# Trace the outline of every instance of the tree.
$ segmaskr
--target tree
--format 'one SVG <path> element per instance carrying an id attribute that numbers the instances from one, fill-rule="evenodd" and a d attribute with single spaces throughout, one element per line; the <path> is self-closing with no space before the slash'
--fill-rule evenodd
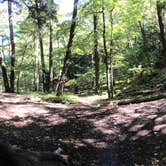
<path id="1" fill-rule="evenodd" d="M 28 7 L 29 11 L 29 16 L 28 18 L 33 20 L 33 21 L 36 26 L 38 39 L 39 41 L 40 53 L 41 63 L 42 77 L 42 81 L 43 91 L 48 91 L 53 89 L 53 72 L 54 74 L 53 67 L 53 25 L 53 21 L 58 19 L 56 17 L 57 10 L 57 6 L 54 2 L 53 0 L 44 1 L 40 0 L 35 0 L 34 2 L 24 1 L 24 4 Z M 49 68 L 47 73 L 47 71 L 46 56 L 44 52 L 44 40 L 43 42 L 44 34 L 43 32 L 45 27 L 46 24 L 49 28 L 49 36 L 48 34 L 49 40 Z"/>
<path id="2" fill-rule="evenodd" d="M 8 9 L 9 25 L 10 37 L 11 53 L 11 66 L 10 81 L 10 92 L 14 92 L 15 90 L 15 86 L 14 88 L 15 84 L 15 46 L 14 35 L 13 28 L 12 13 L 12 1 L 10 0 L 8 0 Z"/>
<path id="3" fill-rule="evenodd" d="M 35 90 L 41 90 L 50 92 L 54 90 L 54 84 L 57 83 L 56 90 L 57 95 L 63 95 L 64 84 L 67 90 L 69 85 L 66 81 L 70 82 L 73 81 L 78 90 L 82 91 L 83 89 L 87 90 L 92 89 L 96 93 L 107 90 L 108 98 L 112 98 L 121 88 L 124 88 L 138 76 L 142 76 L 146 74 L 154 71 L 155 63 L 160 68 L 165 67 L 165 43 L 166 39 L 165 34 L 165 0 L 158 1 L 134 0 L 129 0 L 125 1 L 121 0 L 91 0 L 81 1 L 79 5 L 79 16 L 77 19 L 77 9 L 78 1 L 74 1 L 74 5 L 72 20 L 61 20 L 61 16 L 57 15 L 58 9 L 53 0 L 25 0 L 21 1 L 15 0 L 10 0 L 10 5 L 9 0 L 5 0 L 8 6 L 12 5 L 9 14 L 16 16 L 16 21 L 8 23 L 7 7 L 0 10 L 0 17 L 2 21 L 0 28 L 0 48 L 2 55 L 0 67 L 2 75 L 0 82 L 4 82 L 4 90 L 10 92 L 13 86 L 13 80 L 17 75 L 17 91 L 20 92 Z M 19 18 L 22 18 L 17 20 L 15 2 L 24 2 Z M 11 31 L 13 35 L 13 41 L 8 32 L 9 24 L 13 24 L 14 32 Z M 88 80 L 83 82 L 85 86 L 79 83 L 86 78 Z M 89 59 L 85 60 L 86 55 Z M 77 70 L 80 66 L 81 70 Z M 82 56 L 80 61 L 80 55 Z M 58 19 L 61 21 L 57 22 Z"/>
<path id="4" fill-rule="evenodd" d="M 19 70 L 17 76 L 17 93 L 19 93 L 20 81 L 20 77 L 21 69 L 23 62 L 25 58 L 26 51 L 28 46 L 28 44 L 25 44 L 22 54 L 22 58 L 18 68 L 19 68 Z"/>
<path id="5" fill-rule="evenodd" d="M 50 0 L 50 2 L 49 0 L 47 4 L 48 8 L 49 26 L 49 90 L 52 91 L 53 89 L 54 84 L 53 86 L 54 73 L 53 60 L 53 20 L 56 20 L 57 22 L 57 16 L 56 18 L 57 10 L 57 5 L 52 1 L 54 0 Z"/>
<path id="6" fill-rule="evenodd" d="M 102 5 L 102 12 L 103 26 L 103 43 L 105 58 L 106 70 L 106 74 L 107 88 L 107 92 L 109 100 L 111 97 L 111 87 L 110 82 L 111 84 L 110 79 L 111 81 L 110 77 L 109 62 L 108 53 L 106 41 L 106 32 L 105 17 L 105 8 L 103 2 Z"/>
<path id="7" fill-rule="evenodd" d="M 15 93 L 15 47 L 14 34 L 13 25 L 13 21 L 12 17 L 13 19 L 12 3 L 18 4 L 18 1 L 16 0 L 15 1 L 11 0 L 7 0 L 8 8 L 8 14 L 9 30 L 10 46 L 11 52 L 10 69 L 10 84 L 6 82 L 9 82 L 6 79 L 9 77 L 6 77 L 7 75 L 7 69 L 4 64 L 3 62 L 3 58 L 1 58 L 3 71 L 5 75 L 4 75 L 6 78 L 4 79 L 6 80 L 5 87 L 5 91 L 13 93 L 14 91 Z M 5 0 L 2 0 L 2 2 L 5 2 Z M 8 86 L 9 84 L 9 88 Z"/>
<path id="8" fill-rule="evenodd" d="M 30 2 L 26 3 L 26 1 L 23 1 L 26 6 L 28 7 L 29 11 L 29 15 L 28 17 L 33 20 L 36 26 L 37 30 L 38 37 L 39 41 L 40 53 L 41 60 L 42 76 L 42 81 L 43 91 L 46 91 L 47 87 L 46 82 L 46 77 L 47 75 L 46 70 L 44 50 L 43 45 L 43 41 L 42 28 L 44 24 L 46 21 L 46 14 L 47 9 L 46 2 L 44 1 L 39 0 L 35 0 L 33 4 L 33 1 L 32 3 Z"/>
<path id="9" fill-rule="evenodd" d="M 39 42 L 37 37 L 35 35 L 35 66 L 34 81 L 34 87 L 35 91 L 39 91 L 40 84 L 38 83 L 40 82 L 39 75 Z"/>
<path id="10" fill-rule="evenodd" d="M 113 98 L 114 92 L 114 87 L 113 83 L 114 81 L 113 66 L 113 13 L 114 7 L 113 7 L 110 12 L 110 16 L 111 28 L 110 43 L 110 48 L 109 63 L 110 63 L 108 67 L 109 72 L 110 76 L 110 84 L 111 94 L 111 98 Z"/>
<path id="11" fill-rule="evenodd" d="M 158 67 L 163 68 L 165 68 L 166 66 L 166 38 L 165 34 L 164 19 L 164 11 L 165 13 L 164 9 L 166 9 L 166 2 L 162 1 L 164 2 L 157 1 L 156 7 L 157 5 L 157 10 L 158 22 L 160 31 L 159 35 L 160 41 L 159 59 L 158 60 Z"/>
<path id="12" fill-rule="evenodd" d="M 8 79 L 7 70 L 5 63 L 3 61 L 3 56 L 1 52 L 0 53 L 0 65 L 1 67 L 3 80 L 5 88 L 5 92 L 10 92 L 10 88 Z"/>
<path id="13" fill-rule="evenodd" d="M 71 51 L 73 43 L 74 35 L 76 34 L 74 34 L 76 26 L 77 12 L 78 0 L 74 0 L 74 5 L 72 17 L 70 31 L 69 38 L 67 46 L 66 53 L 64 60 L 62 71 L 58 81 L 56 89 L 57 93 L 56 94 L 57 96 L 61 96 L 63 94 L 64 86 L 65 76 L 68 70 L 68 68 L 70 61 L 71 55 Z"/>
<path id="14" fill-rule="evenodd" d="M 110 11 L 110 18 L 111 26 L 110 33 L 111 31 L 110 38 L 110 52 L 108 52 L 106 38 L 106 31 L 105 10 L 104 1 L 102 1 L 102 13 L 103 29 L 102 35 L 103 41 L 104 53 L 105 57 L 106 73 L 107 90 L 108 98 L 113 98 L 113 53 L 112 49 L 113 45 L 113 16 L 114 4 L 111 10 Z"/>
<path id="15" fill-rule="evenodd" d="M 94 62 L 95 74 L 95 93 L 98 94 L 100 89 L 99 83 L 100 77 L 99 68 L 99 64 L 100 60 L 98 50 L 98 29 L 97 31 L 98 25 L 98 18 L 97 13 L 94 13 L 93 16 L 94 34 L 94 47 L 93 58 Z"/>

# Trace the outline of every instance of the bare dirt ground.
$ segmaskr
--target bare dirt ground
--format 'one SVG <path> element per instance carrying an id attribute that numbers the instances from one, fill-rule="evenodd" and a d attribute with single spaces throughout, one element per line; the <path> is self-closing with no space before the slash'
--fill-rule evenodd
<path id="1" fill-rule="evenodd" d="M 54 150 L 58 147 L 61 147 L 69 157 L 70 166 L 166 166 L 166 99 L 162 99 L 149 102 L 144 102 L 137 104 L 132 104 L 119 106 L 109 103 L 102 105 L 97 101 L 96 105 L 94 97 L 91 103 L 91 98 L 82 98 L 81 103 L 75 104 L 56 104 L 39 102 L 40 100 L 21 95 L 3 93 L 5 94 L 0 94 L 0 140 L 5 141 L 14 146 L 20 147 L 22 149 L 40 151 L 50 151 Z"/>

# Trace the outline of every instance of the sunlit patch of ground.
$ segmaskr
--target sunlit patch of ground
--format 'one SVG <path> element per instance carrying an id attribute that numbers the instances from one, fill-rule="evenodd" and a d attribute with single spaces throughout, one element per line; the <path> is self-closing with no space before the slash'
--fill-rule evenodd
<path id="1" fill-rule="evenodd" d="M 44 150 L 49 150 L 56 146 L 61 146 L 70 157 L 71 166 L 121 166 L 130 166 L 138 165 L 153 166 L 166 165 L 166 99 L 156 100 L 156 101 L 125 105 L 119 106 L 112 104 L 105 106 L 99 105 L 99 97 L 81 97 L 82 103 L 72 104 L 63 104 L 41 103 L 33 102 L 25 96 L 10 94 L 2 94 L 0 97 L 0 139 L 5 140 L 14 145 L 18 145 L 27 149 Z"/>
<path id="2" fill-rule="evenodd" d="M 93 95 L 95 96 L 82 97 L 81 96 L 79 100 L 80 102 L 81 103 L 85 105 L 97 106 L 98 101 L 107 99 L 109 97 L 106 95 L 101 95 L 103 96 L 99 95 Z"/>

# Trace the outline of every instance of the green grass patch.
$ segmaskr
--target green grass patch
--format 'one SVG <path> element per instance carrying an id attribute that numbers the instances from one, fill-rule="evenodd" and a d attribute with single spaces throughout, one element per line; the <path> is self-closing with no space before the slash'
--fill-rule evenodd
<path id="1" fill-rule="evenodd" d="M 79 102 L 79 98 L 78 96 L 73 94 L 74 93 L 70 93 L 68 92 L 64 93 L 64 95 L 59 97 L 55 95 L 57 94 L 54 92 L 50 93 L 38 92 L 34 92 L 32 93 L 31 93 L 28 95 L 41 98 L 44 102 L 45 101 L 53 103 L 74 103 Z"/>

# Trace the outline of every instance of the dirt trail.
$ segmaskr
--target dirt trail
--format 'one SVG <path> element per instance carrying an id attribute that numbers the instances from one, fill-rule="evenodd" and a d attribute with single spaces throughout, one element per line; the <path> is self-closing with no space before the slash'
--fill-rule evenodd
<path id="1" fill-rule="evenodd" d="M 138 165 L 153 166 L 166 166 L 166 99 L 157 100 L 152 102 L 146 102 L 138 104 L 132 104 L 118 107 L 110 104 L 103 106 L 96 104 L 96 98 L 87 98 L 85 97 L 81 99 L 82 103 L 74 104 L 59 104 L 43 103 L 38 99 L 32 98 L 25 96 L 13 94 L 0 94 L 0 140 L 6 140 L 11 144 L 18 147 L 32 150 L 41 151 L 53 150 L 60 146 L 69 156 L 69 160 L 72 166 L 134 166 Z"/>
<path id="2" fill-rule="evenodd" d="M 94 104 L 94 106 L 98 104 L 101 100 L 106 100 L 107 99 L 107 95 L 100 96 L 96 95 L 94 96 L 90 96 L 80 97 L 80 101 L 79 99 L 80 103 L 82 103 L 84 105 L 89 105 L 93 106 Z"/>

